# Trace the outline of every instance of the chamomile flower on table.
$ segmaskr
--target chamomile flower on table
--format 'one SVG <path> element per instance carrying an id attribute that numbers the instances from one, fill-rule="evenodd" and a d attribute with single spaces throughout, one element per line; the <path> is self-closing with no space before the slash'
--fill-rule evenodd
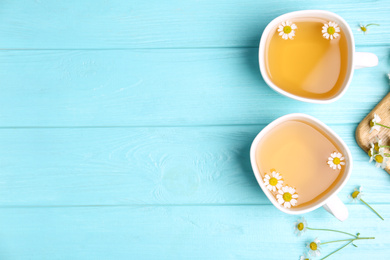
<path id="1" fill-rule="evenodd" d="M 368 33 L 369 29 L 368 27 L 373 25 L 378 26 L 379 26 L 379 24 L 371 23 L 369 24 L 365 24 L 367 25 L 361 24 L 360 24 L 358 29 L 356 30 L 363 32 L 364 34 Z"/>
<path id="2" fill-rule="evenodd" d="M 278 26 L 278 30 L 279 34 L 282 38 L 286 40 L 289 39 L 293 39 L 293 38 L 295 35 L 295 31 L 298 27 L 290 21 L 284 21 Z"/>
<path id="3" fill-rule="evenodd" d="M 375 112 L 374 117 L 370 122 L 370 130 L 369 134 L 370 133 L 375 130 L 378 131 L 379 131 L 381 126 L 376 123 L 382 122 L 381 121 L 381 119 Z"/>
<path id="4" fill-rule="evenodd" d="M 304 233 L 306 232 L 307 228 L 307 222 L 304 217 L 297 219 L 297 221 L 294 225 L 295 233 L 296 234 L 299 236 L 300 236 Z"/>
<path id="5" fill-rule="evenodd" d="M 387 163 L 389 159 L 385 154 L 383 150 L 382 151 L 376 154 L 375 154 L 371 157 L 369 162 L 371 162 L 373 159 L 376 162 L 375 167 L 385 169 L 387 167 Z"/>
<path id="6" fill-rule="evenodd" d="M 321 243 L 319 239 L 317 238 L 315 239 L 313 239 L 315 240 L 307 244 L 307 248 L 309 249 L 309 254 L 314 257 L 320 256 L 321 252 L 320 253 L 321 247 Z"/>
<path id="7" fill-rule="evenodd" d="M 362 186 L 359 187 L 354 189 L 354 190 L 350 195 L 349 193 L 348 197 L 351 201 L 356 202 L 360 201 L 362 202 L 372 210 L 377 216 L 383 220 L 384 220 L 382 216 L 376 211 L 367 203 L 362 199 L 362 197 L 364 194 L 362 191 Z"/>
<path id="8" fill-rule="evenodd" d="M 298 194 L 294 193 L 297 191 L 293 188 L 288 186 L 285 186 L 278 190 L 278 194 L 276 196 L 278 203 L 282 205 L 286 208 L 291 208 L 291 206 L 295 206 L 297 202 Z"/>
<path id="9" fill-rule="evenodd" d="M 330 158 L 329 156 L 327 164 L 330 165 L 328 166 L 335 170 L 337 169 L 341 169 L 341 166 L 346 164 L 343 162 L 344 158 L 342 154 L 338 152 L 333 152 L 335 153 L 331 153 Z"/>
<path id="10" fill-rule="evenodd" d="M 362 186 L 358 187 L 360 188 L 355 188 L 353 192 L 349 195 L 348 196 L 348 197 L 351 201 L 356 203 L 357 202 L 361 199 L 361 197 L 363 194 L 362 190 Z"/>
<path id="11" fill-rule="evenodd" d="M 329 21 L 331 22 L 326 23 L 322 28 L 322 33 L 324 38 L 332 40 L 337 38 L 340 36 L 339 31 L 340 33 L 340 28 L 337 23 L 333 22 Z"/>
<path id="12" fill-rule="evenodd" d="M 300 255 L 300 260 L 311 260 L 311 257 L 306 253 L 304 253 L 301 257 Z"/>
<path id="13" fill-rule="evenodd" d="M 270 174 L 272 175 L 266 174 L 265 176 L 263 180 L 264 180 L 264 184 L 265 184 L 268 190 L 276 192 L 276 189 L 280 189 L 282 186 L 283 182 L 282 178 L 280 174 L 274 171 Z"/>

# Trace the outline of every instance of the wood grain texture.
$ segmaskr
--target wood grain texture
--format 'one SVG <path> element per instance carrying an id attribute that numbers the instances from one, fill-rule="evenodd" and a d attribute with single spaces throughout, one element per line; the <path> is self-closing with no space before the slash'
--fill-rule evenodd
<path id="1" fill-rule="evenodd" d="M 331 126 L 347 143 L 354 159 L 354 167 L 350 180 L 338 196 L 349 208 L 350 218 L 342 224 L 321 208 L 305 215 L 311 227 L 332 228 L 374 236 L 377 240 L 358 243 L 358 248 L 348 247 L 330 259 L 387 259 L 390 252 L 389 235 L 389 175 L 369 164 L 367 154 L 353 140 L 356 126 L 388 92 L 389 52 L 390 2 L 359 0 L 310 2 L 301 0 L 265 1 L 249 0 L 235 1 L 231 0 L 143 1 L 105 0 L 65 1 L 31 0 L 22 1 L 2 0 L 0 6 L 0 260 L 52 259 L 297 259 L 304 250 L 305 243 L 318 236 L 323 241 L 345 238 L 334 234 L 311 232 L 300 238 L 294 237 L 292 225 L 297 217 L 281 213 L 268 201 L 255 180 L 249 164 L 249 147 L 252 140 L 262 128 L 277 117 L 294 112 L 309 113 Z M 263 29 L 274 18 L 283 13 L 302 9 L 325 9 L 343 16 L 352 27 L 358 51 L 373 52 L 379 56 L 379 67 L 355 71 L 351 86 L 343 98 L 329 105 L 306 104 L 288 99 L 272 91 L 260 77 L 257 59 L 257 47 Z M 362 204 L 351 204 L 346 197 L 355 187 L 364 184 L 365 200 L 375 207 L 386 220 L 381 220 Z M 381 23 L 365 36 L 356 30 L 359 23 Z M 324 253 L 330 252 L 338 246 L 330 244 L 324 248 Z"/>
<path id="2" fill-rule="evenodd" d="M 348 237 L 341 234 L 309 231 L 302 237 L 295 236 L 293 226 L 297 217 L 279 213 L 274 206 L 266 205 L 262 206 L 164 207 L 118 207 L 0 208 L 0 232 L 1 238 L 0 255 L 1 259 L 38 259 L 97 259 L 101 260 L 110 259 L 236 259 L 297 259 L 304 251 L 306 243 L 318 236 L 324 242 Z M 306 215 L 309 225 L 313 227 L 333 228 L 354 233 L 360 232 L 362 236 L 376 236 L 375 240 L 357 241 L 358 249 L 350 245 L 332 259 L 372 259 L 373 255 L 384 256 L 390 246 L 388 235 L 390 227 L 387 223 L 372 218 L 372 213 L 363 205 L 347 205 L 352 216 L 343 224 L 334 218 L 324 218 L 328 213 L 321 209 Z M 374 205 L 386 218 L 390 218 L 390 211 L 388 205 Z M 329 253 L 343 244 L 322 245 L 324 254 Z"/>
<path id="3" fill-rule="evenodd" d="M 98 128 L 0 129 L 0 166 L 1 170 L 0 195 L 0 205 L 17 206 L 84 205 L 144 205 L 253 204 L 270 204 L 258 185 L 251 170 L 249 155 L 249 150 L 252 140 L 265 125 L 255 126 L 229 126 L 209 127 Z M 367 194 L 366 201 L 374 203 L 388 203 L 386 195 L 390 182 L 388 176 L 368 162 L 368 155 L 360 150 L 355 142 L 353 133 L 356 125 L 330 125 L 345 141 L 351 150 L 354 161 L 354 169 L 350 180 L 340 194 L 340 198 L 346 203 L 350 203 L 347 197 L 357 185 L 363 185 Z"/>
<path id="4" fill-rule="evenodd" d="M 0 126 L 162 126 L 254 124 L 263 124 L 288 113 L 295 112 L 309 113 L 327 123 L 358 123 L 388 91 L 388 59 L 389 51 L 387 47 L 364 47 L 357 50 L 377 53 L 380 62 L 378 67 L 356 70 L 350 87 L 344 97 L 329 105 L 308 104 L 289 99 L 272 91 L 262 79 L 258 67 L 257 50 L 253 48 L 225 49 L 147 50 L 69 51 L 0 51 Z"/>
<path id="5" fill-rule="evenodd" d="M 370 133 L 371 128 L 370 127 L 370 121 L 374 118 L 374 114 L 377 114 L 381 119 L 380 123 L 386 125 L 390 125 L 390 117 L 389 113 L 390 101 L 390 94 L 387 94 L 379 103 L 361 122 L 356 129 L 356 133 L 355 134 L 358 145 L 367 153 L 371 147 L 370 143 L 376 143 L 376 136 L 382 140 L 382 145 L 389 145 L 389 141 L 390 139 L 388 134 L 388 130 L 382 127 L 379 132 L 375 130 Z M 385 169 L 390 175 L 390 162 L 388 162 Z M 389 152 L 387 148 L 384 148 L 387 153 Z"/>
<path id="6" fill-rule="evenodd" d="M 389 45 L 390 37 L 387 29 L 390 25 L 388 18 L 390 2 L 385 0 L 375 1 L 360 0 L 334 1 L 329 0 L 317 1 L 292 0 L 265 1 L 243 0 L 239 1 L 229 0 L 189 0 L 185 1 L 149 0 L 145 1 L 101 0 L 86 0 L 82 1 L 74 0 L 60 2 L 47 0 L 26 1 L 2 0 L 0 4 L 0 48 L 17 49 L 51 49 L 128 48 L 226 47 L 257 47 L 262 31 L 271 20 L 284 13 L 298 10 L 313 9 L 323 9 L 335 12 L 343 17 L 351 26 L 359 44 Z M 357 30 L 359 23 L 380 23 L 380 27 L 372 28 L 369 35 L 365 37 Z"/>

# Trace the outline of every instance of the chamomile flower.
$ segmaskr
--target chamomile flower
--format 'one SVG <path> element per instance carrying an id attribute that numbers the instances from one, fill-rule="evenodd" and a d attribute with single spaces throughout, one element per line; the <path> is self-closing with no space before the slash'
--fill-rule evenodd
<path id="1" fill-rule="evenodd" d="M 311 260 L 311 259 L 307 253 L 304 253 L 301 257 L 300 255 L 300 260 Z"/>
<path id="2" fill-rule="evenodd" d="M 332 169 L 336 170 L 337 169 L 341 169 L 341 165 L 345 165 L 345 162 L 343 162 L 344 158 L 341 153 L 337 152 L 333 152 L 328 159 L 327 165 L 328 164 Z"/>
<path id="3" fill-rule="evenodd" d="M 371 128 L 369 133 L 370 133 L 374 130 L 379 131 L 381 126 L 376 124 L 377 123 L 381 122 L 381 119 L 375 112 L 374 117 L 375 118 L 370 121 L 370 128 Z"/>
<path id="4" fill-rule="evenodd" d="M 362 186 L 358 187 L 360 188 L 355 188 L 353 192 L 349 195 L 348 196 L 348 197 L 351 201 L 356 202 L 361 201 L 363 203 L 374 212 L 377 216 L 383 220 L 385 219 L 374 209 L 366 202 L 362 199 L 363 194 L 364 195 L 362 191 Z"/>
<path id="5" fill-rule="evenodd" d="M 374 155 L 373 158 L 375 160 L 376 164 L 375 166 L 378 168 L 381 167 L 379 168 L 385 169 L 387 165 L 387 162 L 389 158 L 385 155 L 383 151 L 382 151 L 379 153 Z M 370 161 L 372 161 L 371 158 Z"/>
<path id="6" fill-rule="evenodd" d="M 374 25 L 379 26 L 379 24 L 371 23 L 366 25 L 360 24 L 358 29 L 356 30 L 363 32 L 364 34 L 368 33 L 369 28 L 367 27 Z"/>
<path id="7" fill-rule="evenodd" d="M 285 186 L 278 190 L 278 194 L 276 195 L 278 203 L 282 205 L 286 208 L 291 208 L 291 206 L 295 206 L 297 202 L 298 194 L 295 194 L 296 190 L 294 188 L 287 186 Z"/>
<path id="8" fill-rule="evenodd" d="M 296 235 L 301 236 L 307 229 L 307 222 L 303 216 L 302 218 L 298 219 L 297 222 L 294 223 L 295 234 L 298 234 Z"/>
<path id="9" fill-rule="evenodd" d="M 370 164 L 374 159 L 374 155 L 376 154 L 375 150 L 375 146 L 374 143 L 370 143 L 371 147 L 367 153 L 370 158 L 369 160 Z"/>
<path id="10" fill-rule="evenodd" d="M 269 191 L 274 191 L 275 193 L 276 189 L 280 189 L 282 186 L 283 182 L 282 178 L 279 173 L 278 173 L 274 171 L 271 174 L 271 176 L 267 174 L 266 174 L 264 179 L 264 183 Z"/>
<path id="11" fill-rule="evenodd" d="M 373 144 L 374 150 L 379 153 L 380 151 L 381 153 L 384 149 L 385 148 L 380 146 L 382 146 L 382 141 L 377 135 L 376 138 L 376 143 Z"/>
<path id="12" fill-rule="evenodd" d="M 282 38 L 286 40 L 289 39 L 293 39 L 293 38 L 295 35 L 295 29 L 297 29 L 297 26 L 290 21 L 284 21 L 286 22 L 281 22 L 283 23 L 279 25 L 278 28 L 279 35 L 283 37 Z"/>
<path id="13" fill-rule="evenodd" d="M 322 33 L 324 38 L 329 39 L 329 38 L 332 40 L 340 36 L 339 31 L 340 33 L 340 29 L 337 23 L 329 21 L 331 22 L 326 23 L 322 28 Z"/>
<path id="14" fill-rule="evenodd" d="M 355 188 L 353 192 L 349 195 L 348 196 L 349 199 L 353 202 L 358 202 L 361 198 L 363 194 L 362 190 L 362 186 L 358 187 L 360 188 Z"/>
<path id="15" fill-rule="evenodd" d="M 314 257 L 320 256 L 321 252 L 320 253 L 321 248 L 320 245 L 320 241 L 317 237 L 315 240 L 307 244 L 307 248 L 309 248 L 309 254 Z"/>

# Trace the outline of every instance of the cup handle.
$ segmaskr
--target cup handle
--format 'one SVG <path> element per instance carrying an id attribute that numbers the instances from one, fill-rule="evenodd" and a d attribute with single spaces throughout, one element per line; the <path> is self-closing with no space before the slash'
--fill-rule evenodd
<path id="1" fill-rule="evenodd" d="M 354 65 L 354 69 L 357 69 L 369 67 L 373 67 L 378 65 L 378 58 L 375 54 L 367 52 L 355 52 L 355 56 L 354 58 L 355 60 Z"/>
<path id="2" fill-rule="evenodd" d="M 336 217 L 338 220 L 343 221 L 347 219 L 349 214 L 348 211 L 347 207 L 345 205 L 339 198 L 337 195 L 333 195 L 335 196 L 330 197 L 326 204 L 324 205 L 323 206 L 324 209 Z"/>

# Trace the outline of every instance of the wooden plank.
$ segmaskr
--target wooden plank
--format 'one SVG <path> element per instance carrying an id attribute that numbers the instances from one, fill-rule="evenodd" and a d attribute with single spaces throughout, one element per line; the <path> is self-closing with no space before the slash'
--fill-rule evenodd
<path id="1" fill-rule="evenodd" d="M 388 72 L 388 47 L 365 47 L 358 50 L 375 52 L 379 57 L 379 67 L 356 70 L 350 89 L 342 99 L 329 105 L 319 105 L 304 103 L 289 99 L 271 90 L 262 80 L 258 69 L 256 49 L 216 49 L 154 50 L 61 51 L 0 51 L 0 126 L 148 126 L 259 124 L 268 122 L 287 113 L 298 112 L 308 113 L 328 123 L 358 123 L 388 91 L 388 81 L 384 75 Z"/>
<path id="2" fill-rule="evenodd" d="M 93 207 L 81 208 L 77 207 L 63 208 L 0 208 L 1 236 L 0 257 L 6 260 L 35 259 L 182 259 L 297 259 L 305 250 L 305 243 L 318 236 L 323 242 L 332 240 L 348 238 L 346 235 L 323 232 L 308 231 L 301 237 L 294 236 L 293 225 L 297 218 L 280 212 L 272 206 L 223 206 L 221 207 Z M 388 237 L 390 227 L 386 222 L 380 220 L 362 205 L 349 205 L 351 217 L 343 224 L 321 209 L 305 215 L 309 226 L 320 228 L 332 228 L 355 233 L 360 232 L 362 236 L 375 236 L 376 240 L 357 241 L 358 248 L 350 246 L 337 253 L 334 259 L 386 259 L 390 251 L 390 243 Z M 390 211 L 388 205 L 374 205 L 386 219 L 390 218 Z M 342 244 L 322 245 L 324 254 L 329 253 Z"/>
<path id="3" fill-rule="evenodd" d="M 357 44 L 364 44 L 387 45 L 390 41 L 390 36 L 387 30 L 390 26 L 388 15 L 390 7 L 390 2 L 385 0 L 375 1 L 334 1 L 328 0 L 307 2 L 303 0 L 287 1 L 262 1 L 252 0 L 230 1 L 222 0 L 208 1 L 204 0 L 176 1 L 166 1 L 162 2 L 158 0 L 140 1 L 107 0 L 91 0 L 81 1 L 75 0 L 56 2 L 48 0 L 24 1 L 2 0 L 0 6 L 0 48 L 7 49 L 16 49 L 113 48 L 166 48 L 189 47 L 257 47 L 262 32 L 266 25 L 274 18 L 284 13 L 304 9 L 323 9 L 335 12 L 345 18 L 355 32 Z M 356 30 L 360 23 L 380 23 L 380 27 L 371 28 L 370 34 L 366 36 Z"/>
<path id="4" fill-rule="evenodd" d="M 84 128 L 0 129 L 0 204 L 12 206 L 17 205 L 33 206 L 68 205 L 185 205 L 204 204 L 208 205 L 233 204 L 270 204 L 258 185 L 253 175 L 249 160 L 249 148 L 254 137 L 265 125 L 256 126 L 186 127 L 140 128 Z M 367 193 L 366 201 L 374 203 L 388 203 L 387 197 L 382 195 L 388 191 L 388 176 L 368 162 L 368 157 L 355 143 L 353 132 L 357 125 L 330 125 L 346 142 L 351 149 L 354 160 L 354 169 L 350 180 L 339 196 L 344 202 L 349 203 L 347 196 L 357 185 L 363 185 Z"/>
<path id="5" fill-rule="evenodd" d="M 371 147 L 370 143 L 375 143 L 378 136 L 382 141 L 382 145 L 389 145 L 389 138 L 387 129 L 382 127 L 379 131 L 375 130 L 370 132 L 371 128 L 370 127 L 370 123 L 374 118 L 374 114 L 377 114 L 381 119 L 380 123 L 385 125 L 389 125 L 390 121 L 389 111 L 390 99 L 390 94 L 387 94 L 379 103 L 361 122 L 356 129 L 356 133 L 355 133 L 357 144 L 364 150 L 362 151 L 368 152 Z M 390 162 L 388 162 L 385 169 L 390 175 Z M 386 153 L 389 152 L 387 148 L 384 148 Z"/>

